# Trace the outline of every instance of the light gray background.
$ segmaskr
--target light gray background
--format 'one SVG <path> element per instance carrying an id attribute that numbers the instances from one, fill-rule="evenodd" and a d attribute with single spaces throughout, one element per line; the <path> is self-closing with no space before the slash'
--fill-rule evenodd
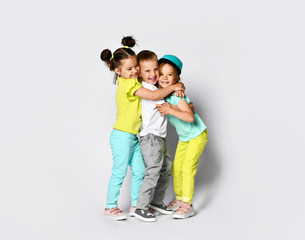
<path id="1" fill-rule="evenodd" d="M 0 2 L 1 34 L 0 141 L 0 239 L 15 239 L 136 239 L 239 239 L 304 239 L 304 153 L 304 65 L 305 61 L 304 6 L 302 1 L 243 0 L 187 1 L 109 1 L 85 0 L 46 1 L 31 0 L 23 1 Z M 98 58 L 103 48 L 118 49 L 122 36 L 132 34 L 139 40 L 135 52 L 146 49 L 154 50 L 160 58 L 164 54 L 177 54 L 184 63 L 182 79 L 187 88 L 187 93 L 209 129 L 209 142 L 199 165 L 194 198 L 197 215 L 187 220 L 175 221 L 168 216 L 160 216 L 156 224 L 147 224 L 134 219 L 121 222 L 104 221 L 103 214 L 112 160 L 109 137 L 115 118 L 115 97 L 116 87 L 112 83 L 112 75 Z M 130 171 L 122 187 L 119 205 L 126 212 L 130 205 L 129 187 Z M 174 129 L 170 126 L 168 140 L 173 157 L 177 139 Z M 173 190 L 170 186 L 165 202 L 173 199 Z"/>

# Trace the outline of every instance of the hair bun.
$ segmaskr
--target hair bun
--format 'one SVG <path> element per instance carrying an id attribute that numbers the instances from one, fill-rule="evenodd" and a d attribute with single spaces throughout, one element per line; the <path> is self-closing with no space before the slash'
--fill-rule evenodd
<path id="1" fill-rule="evenodd" d="M 136 40 L 131 36 L 126 36 L 128 37 L 123 37 L 123 38 L 121 42 L 123 46 L 134 47 L 136 43 Z"/>
<path id="2" fill-rule="evenodd" d="M 110 61 L 112 54 L 110 50 L 108 49 L 104 49 L 101 53 L 100 57 L 102 61 L 106 61 L 104 62 Z"/>

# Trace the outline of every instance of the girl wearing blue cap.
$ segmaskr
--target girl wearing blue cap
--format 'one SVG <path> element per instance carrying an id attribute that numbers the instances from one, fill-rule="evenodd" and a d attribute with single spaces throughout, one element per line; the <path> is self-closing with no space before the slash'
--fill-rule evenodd
<path id="1" fill-rule="evenodd" d="M 194 188 L 194 181 L 199 159 L 205 147 L 208 140 L 208 133 L 205 125 L 199 116 L 189 107 L 190 101 L 188 97 L 177 97 L 176 94 L 165 98 L 166 103 L 156 106 L 161 114 L 162 115 L 167 115 L 168 119 L 175 128 L 179 137 L 179 141 L 177 147 L 173 167 L 173 180 L 176 199 L 169 204 L 168 208 L 174 210 L 173 218 L 177 218 L 181 219 L 193 216 L 195 213 L 192 203 Z M 160 77 L 158 83 L 160 87 L 164 88 L 176 83 L 180 80 L 181 69 L 183 65 L 178 57 L 171 55 L 164 55 L 159 61 L 159 69 Z"/>

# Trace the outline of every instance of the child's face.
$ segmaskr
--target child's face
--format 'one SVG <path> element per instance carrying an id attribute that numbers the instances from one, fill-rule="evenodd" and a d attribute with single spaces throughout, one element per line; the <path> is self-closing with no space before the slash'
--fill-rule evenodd
<path id="1" fill-rule="evenodd" d="M 121 62 L 121 66 L 119 68 L 115 68 L 115 72 L 121 76 L 123 78 L 129 79 L 134 78 L 138 78 L 139 72 L 139 68 L 136 56 L 131 56 L 127 58 L 120 61 Z"/>
<path id="2" fill-rule="evenodd" d="M 161 87 L 164 88 L 170 85 L 175 84 L 178 80 L 178 76 L 176 71 L 174 67 L 167 63 L 165 63 L 160 65 L 159 70 L 160 75 L 159 80 L 158 82 Z"/>
<path id="3" fill-rule="evenodd" d="M 157 83 L 159 76 L 158 62 L 157 59 L 152 59 L 150 60 L 141 61 L 139 62 L 140 68 L 140 72 L 139 76 L 141 76 L 144 82 L 154 85 Z"/>

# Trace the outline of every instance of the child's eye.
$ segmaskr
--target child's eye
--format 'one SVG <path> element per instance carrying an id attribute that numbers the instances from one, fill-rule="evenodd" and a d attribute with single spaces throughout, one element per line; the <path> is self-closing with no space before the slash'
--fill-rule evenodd
<path id="1" fill-rule="evenodd" d="M 130 71 L 132 69 L 130 68 L 126 69 Z"/>

